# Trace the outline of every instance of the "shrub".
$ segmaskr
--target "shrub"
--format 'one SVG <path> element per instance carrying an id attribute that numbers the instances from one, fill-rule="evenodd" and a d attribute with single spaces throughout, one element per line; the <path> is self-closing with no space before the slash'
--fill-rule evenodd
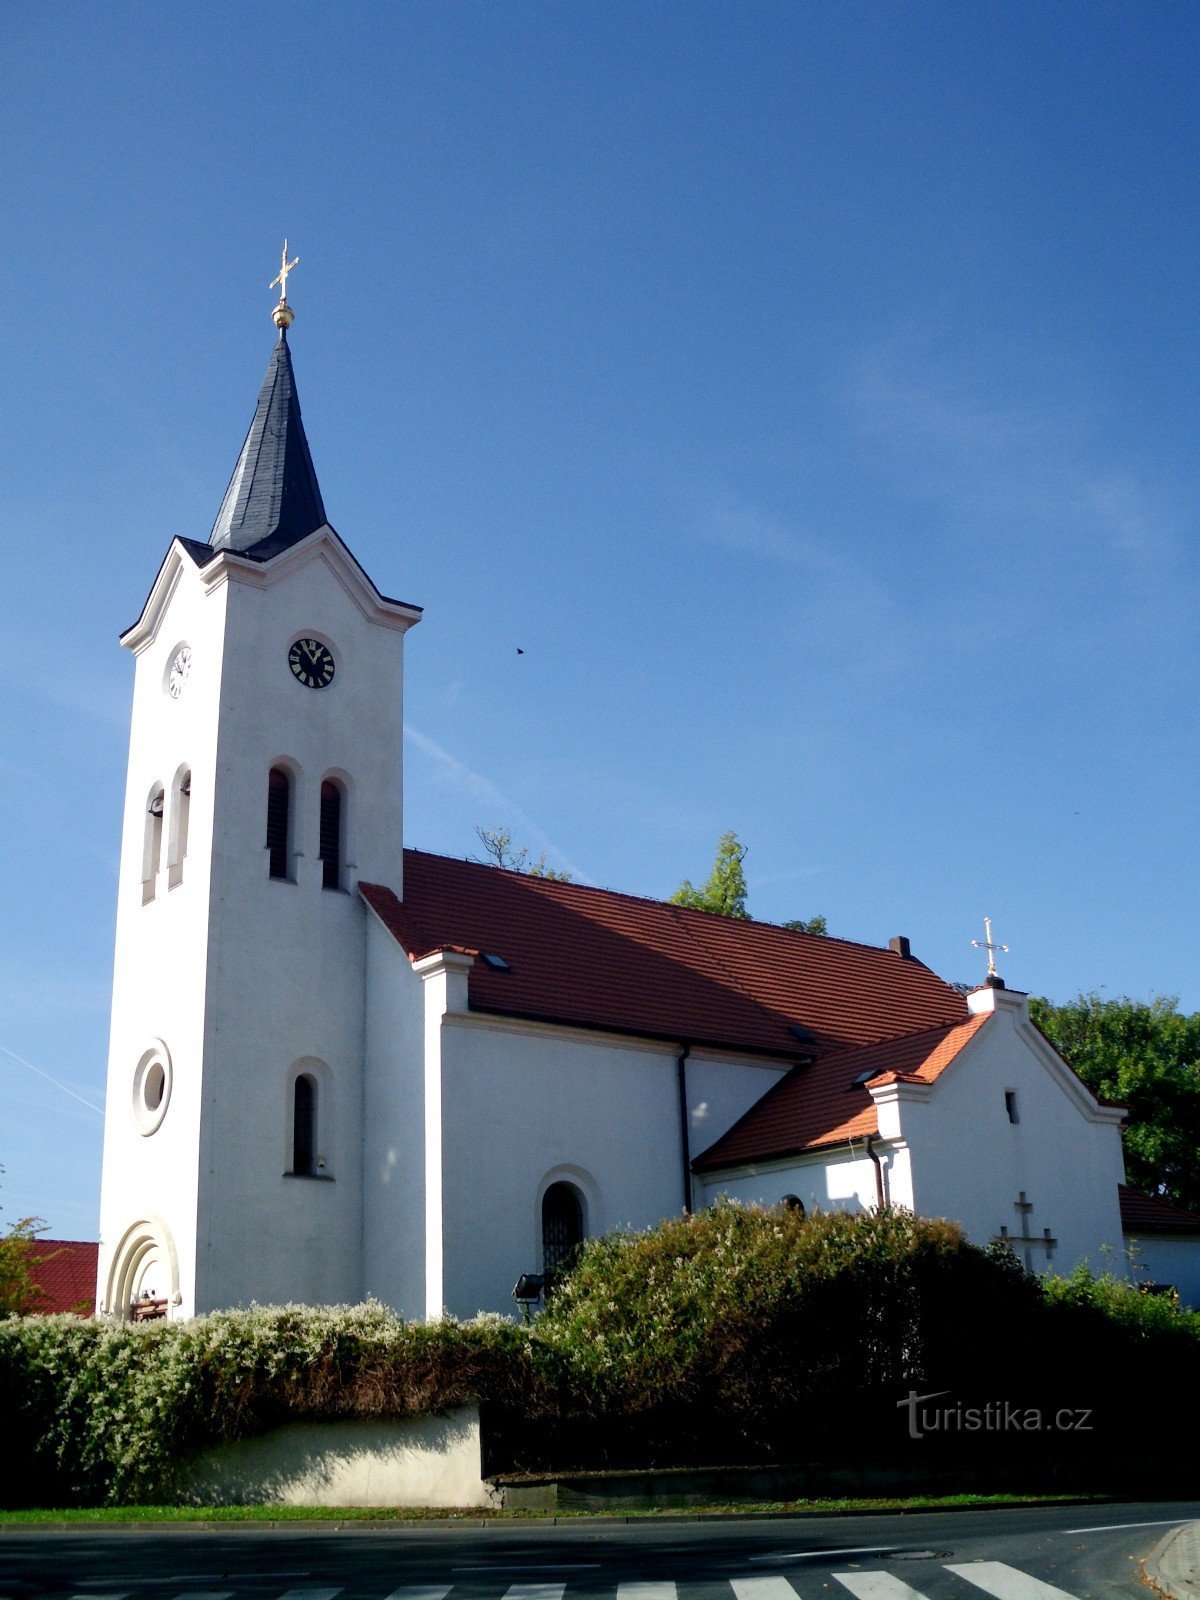
<path id="1" fill-rule="evenodd" d="M 245 1436 L 292 1418 L 403 1417 L 438 1411 L 476 1397 L 501 1406 L 538 1410 L 541 1381 L 528 1335 L 501 1317 L 481 1317 L 472 1322 L 407 1323 L 376 1303 L 346 1308 L 263 1308 L 216 1314 L 181 1323 L 119 1324 L 63 1316 L 16 1319 L 0 1323 L 0 1414 L 7 1420 L 6 1459 L 16 1467 L 8 1498 L 43 1496 L 114 1503 L 169 1497 L 176 1470 L 190 1450 Z"/>
<path id="2" fill-rule="evenodd" d="M 984 1295 L 1008 1308 L 1008 1322 L 1031 1314 L 1037 1290 L 1010 1258 L 976 1250 L 954 1223 L 919 1218 L 899 1209 L 855 1215 L 834 1212 L 812 1215 L 725 1204 L 689 1217 L 673 1219 L 643 1233 L 615 1236 L 590 1245 L 537 1324 L 538 1338 L 560 1353 L 571 1371 L 580 1406 L 593 1416 L 644 1417 L 675 1435 L 694 1424 L 750 1443 L 814 1440 L 893 1397 L 908 1383 L 925 1384 L 961 1365 L 962 1327 Z"/>

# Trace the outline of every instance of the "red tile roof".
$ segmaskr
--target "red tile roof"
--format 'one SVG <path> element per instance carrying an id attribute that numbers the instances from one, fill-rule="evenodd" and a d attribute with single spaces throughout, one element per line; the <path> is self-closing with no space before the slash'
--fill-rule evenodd
<path id="1" fill-rule="evenodd" d="M 474 1010 L 774 1055 L 788 1060 L 811 1051 L 821 1054 L 966 1018 L 965 999 L 920 963 L 884 949 L 704 912 L 406 849 L 403 903 L 385 886 L 361 884 L 361 894 L 414 961 L 435 951 L 453 948 L 502 956 L 512 970 L 496 971 L 477 961 L 469 974 L 469 1004 Z M 816 1038 L 813 1045 L 799 1042 L 788 1025 L 806 1026 Z"/>
<path id="2" fill-rule="evenodd" d="M 1123 1185 L 1119 1185 L 1119 1201 L 1123 1233 L 1129 1234 L 1160 1233 L 1200 1234 L 1200 1215 L 1156 1196 L 1150 1196 Z"/>
<path id="3" fill-rule="evenodd" d="M 959 1022 L 828 1056 L 807 1067 L 797 1067 L 772 1088 L 748 1112 L 694 1162 L 696 1171 L 706 1172 L 778 1158 L 879 1133 L 876 1108 L 866 1084 L 854 1081 L 869 1072 L 871 1087 L 898 1081 L 932 1083 L 990 1018 L 983 1013 Z"/>
<path id="4" fill-rule="evenodd" d="M 39 1314 L 70 1312 L 89 1317 L 95 1310 L 98 1244 L 90 1241 L 67 1241 L 39 1238 L 29 1243 L 31 1278 L 38 1292 L 28 1309 Z"/>

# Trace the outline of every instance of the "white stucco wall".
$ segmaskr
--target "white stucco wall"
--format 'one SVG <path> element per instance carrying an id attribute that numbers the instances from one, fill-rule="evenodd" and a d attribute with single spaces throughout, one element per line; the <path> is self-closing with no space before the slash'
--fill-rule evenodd
<path id="1" fill-rule="evenodd" d="M 1191 1309 L 1200 1309 L 1200 1236 L 1140 1234 L 1128 1234 L 1125 1239 L 1126 1250 L 1131 1257 L 1130 1273 L 1138 1283 L 1175 1287 L 1183 1305 Z"/>
<path id="2" fill-rule="evenodd" d="M 362 1186 L 366 912 L 355 891 L 359 876 L 400 883 L 402 868 L 402 634 L 413 618 L 380 605 L 335 538 L 319 532 L 265 567 L 224 555 L 202 571 L 173 551 L 174 587 L 162 585 L 128 641 L 137 653 L 129 789 L 123 845 L 102 1217 L 101 1283 L 112 1246 L 133 1218 L 150 1211 L 164 1218 L 178 1251 L 182 1314 L 256 1300 L 353 1300 L 362 1293 Z M 193 768 L 189 857 L 182 885 L 141 904 L 142 822 L 151 777 L 169 778 L 181 759 Z M 148 1035 L 163 1038 L 176 1065 L 171 1104 L 159 1130 L 133 1146 L 122 1123 L 130 1076 Z M 268 772 L 276 764 L 292 770 L 293 881 L 270 880 L 264 842 Z M 317 1079 L 317 1178 L 284 1177 L 291 1166 L 289 1085 L 299 1063 Z M 343 888 L 323 890 L 318 850 L 320 783 L 336 775 L 347 790 Z M 286 662 L 292 640 L 310 634 L 327 643 L 337 663 L 333 684 L 317 692 L 298 684 Z M 164 693 L 166 668 L 182 640 L 193 646 L 192 673 L 178 701 Z"/>
<path id="3" fill-rule="evenodd" d="M 373 913 L 367 912 L 367 1010 L 365 1046 L 363 1183 L 364 1195 L 363 1291 L 410 1317 L 419 1318 L 426 1314 L 424 1056 L 424 985 L 396 940 Z"/>
<path id="4" fill-rule="evenodd" d="M 301 1506 L 397 1506 L 417 1508 L 496 1507 L 500 1493 L 483 1480 L 478 1406 L 469 1405 L 446 1414 L 401 1420 L 373 1419 L 291 1424 L 252 1438 L 211 1448 L 191 1462 L 185 1474 L 182 1499 L 189 1504 L 281 1504 Z"/>
<path id="5" fill-rule="evenodd" d="M 675 1046 L 453 1012 L 444 1019 L 441 1047 L 442 1069 L 444 1304 L 454 1314 L 468 1316 L 481 1309 L 513 1312 L 511 1292 L 519 1273 L 542 1270 L 540 1204 L 547 1185 L 560 1179 L 572 1183 L 583 1196 L 589 1237 L 624 1227 L 643 1228 L 684 1209 Z M 776 1081 L 785 1067 L 695 1052 L 687 1064 L 689 1117 L 710 1143 Z"/>
<path id="6" fill-rule="evenodd" d="M 863 1141 L 857 1141 L 852 1150 L 844 1146 L 805 1157 L 752 1165 L 704 1178 L 703 1202 L 710 1205 L 723 1196 L 745 1204 L 778 1205 L 786 1195 L 799 1197 L 808 1213 L 832 1210 L 854 1212 L 873 1209 L 878 1198 L 874 1163 L 865 1154 Z M 887 1202 L 912 1208 L 908 1150 L 880 1146 L 878 1151 Z"/>
<path id="7" fill-rule="evenodd" d="M 1026 1231 L 1015 1203 L 1022 1191 L 1033 1208 L 1027 1214 L 1029 1232 L 1039 1239 L 1047 1227 L 1057 1242 L 1051 1257 L 1042 1246 L 1015 1246 L 1018 1256 L 1034 1270 L 1067 1271 L 1084 1259 L 1097 1270 L 1123 1271 L 1124 1257 L 1117 1190 L 1124 1177 L 1117 1112 L 1099 1106 L 1028 1020 L 1026 997 L 1012 991 L 980 991 L 975 1006 L 996 1006 L 988 1021 L 928 1090 L 888 1089 L 875 1093 L 883 1133 L 898 1112 L 900 1138 L 908 1146 L 912 1166 L 914 1210 L 923 1215 L 953 1217 L 976 1243 L 987 1243 L 1006 1225 L 1011 1236 Z M 1015 1091 L 1019 1121 L 1009 1122 L 1005 1091 Z"/>

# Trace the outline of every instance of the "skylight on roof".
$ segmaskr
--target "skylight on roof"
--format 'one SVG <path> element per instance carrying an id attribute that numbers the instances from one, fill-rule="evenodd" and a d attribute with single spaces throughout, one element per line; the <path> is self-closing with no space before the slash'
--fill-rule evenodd
<path id="1" fill-rule="evenodd" d="M 858 1074 L 852 1079 L 850 1087 L 855 1088 L 865 1087 L 870 1081 L 879 1076 L 886 1070 L 883 1066 L 866 1069 Z"/>
<path id="2" fill-rule="evenodd" d="M 509 962 L 497 953 L 482 952 L 482 959 L 489 968 L 495 971 L 506 972 L 512 970 Z"/>

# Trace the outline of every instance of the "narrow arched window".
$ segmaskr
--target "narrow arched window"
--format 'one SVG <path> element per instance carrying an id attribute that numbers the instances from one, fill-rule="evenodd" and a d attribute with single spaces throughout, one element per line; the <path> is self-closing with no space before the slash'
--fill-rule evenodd
<path id="1" fill-rule="evenodd" d="M 145 824 L 142 882 L 142 903 L 149 903 L 155 896 L 161 857 L 163 821 L 165 805 L 165 790 L 160 786 L 156 786 L 149 799 Z"/>
<path id="2" fill-rule="evenodd" d="M 267 822 L 266 845 L 269 855 L 269 874 L 270 878 L 285 879 L 289 876 L 289 846 L 291 795 L 291 783 L 289 775 L 283 768 L 275 767 L 270 770 L 267 803 Z"/>
<path id="3" fill-rule="evenodd" d="M 296 1077 L 293 1093 L 293 1174 L 300 1176 L 310 1176 L 314 1173 L 317 1100 L 317 1090 L 315 1080 L 306 1074 Z"/>
<path id="4" fill-rule="evenodd" d="M 555 1182 L 546 1189 L 542 1202 L 542 1235 L 543 1269 L 548 1289 L 557 1278 L 574 1264 L 584 1237 L 584 1219 L 581 1198 L 573 1186 L 564 1182 Z"/>
<path id="5" fill-rule="evenodd" d="M 191 778 L 190 769 L 182 768 L 177 776 L 173 788 L 171 812 L 168 883 L 172 889 L 182 882 L 184 865 L 187 853 L 190 818 Z"/>
<path id="6" fill-rule="evenodd" d="M 781 1204 L 785 1209 L 796 1213 L 803 1218 L 806 1214 L 806 1209 L 800 1197 L 794 1194 L 785 1194 L 782 1198 Z"/>
<path id="7" fill-rule="evenodd" d="M 322 884 L 325 889 L 338 889 L 342 887 L 343 796 L 339 784 L 327 779 L 321 783 L 320 804 L 319 853 L 322 866 Z"/>

